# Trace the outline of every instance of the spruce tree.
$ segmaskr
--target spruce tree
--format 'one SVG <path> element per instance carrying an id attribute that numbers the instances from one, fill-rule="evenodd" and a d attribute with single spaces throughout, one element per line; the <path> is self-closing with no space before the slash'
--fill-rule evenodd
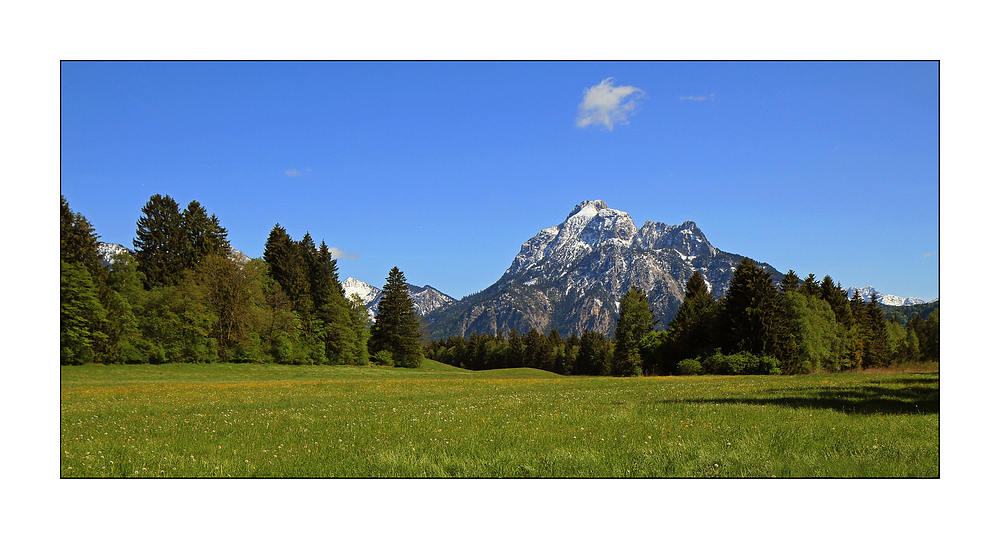
<path id="1" fill-rule="evenodd" d="M 779 286 L 782 293 L 794 292 L 798 290 L 800 281 L 800 279 L 791 268 L 784 276 Z"/>
<path id="2" fill-rule="evenodd" d="M 137 222 L 136 238 L 132 240 L 139 271 L 145 275 L 148 287 L 178 284 L 186 264 L 187 240 L 184 233 L 182 216 L 177 203 L 171 197 L 157 194 L 152 196 L 142 209 L 142 215 Z"/>
<path id="3" fill-rule="evenodd" d="M 744 258 L 736 269 L 726 295 L 721 302 L 717 327 L 725 349 L 728 353 L 747 352 L 756 355 L 770 355 L 782 359 L 788 356 L 788 329 L 785 323 L 779 292 L 772 281 L 770 275 L 749 258 Z"/>
<path id="4" fill-rule="evenodd" d="M 799 291 L 805 295 L 810 296 L 819 296 L 821 291 L 819 283 L 817 282 L 815 274 L 810 273 L 807 278 L 803 282 Z"/>
<path id="5" fill-rule="evenodd" d="M 272 277 L 286 295 L 293 308 L 308 326 L 311 322 L 312 310 L 312 301 L 306 268 L 302 255 L 301 245 L 297 244 L 280 225 L 276 224 L 272 229 L 266 242 L 263 256 Z"/>
<path id="6" fill-rule="evenodd" d="M 633 376 L 641 374 L 641 366 L 640 343 L 647 334 L 651 333 L 656 322 L 646 293 L 633 285 L 620 301 L 620 309 L 615 334 L 615 350 L 613 358 L 612 374 L 618 376 Z"/>
<path id="7" fill-rule="evenodd" d="M 888 366 L 890 353 L 889 346 L 889 340 L 887 323 L 881 307 L 877 302 L 875 294 L 872 294 L 866 309 L 865 321 L 868 326 L 868 340 L 865 344 L 865 362 L 868 367 L 883 367 Z"/>
<path id="8" fill-rule="evenodd" d="M 226 229 L 221 226 L 217 217 L 213 213 L 210 217 L 198 201 L 191 201 L 181 216 L 186 243 L 184 253 L 184 268 L 193 269 L 206 258 L 212 255 L 228 257 L 229 247 Z"/>
<path id="9" fill-rule="evenodd" d="M 92 278 L 98 278 L 99 272 L 102 268 L 97 251 L 97 236 L 92 225 L 82 214 L 73 212 L 66 201 L 65 197 L 61 195 L 60 219 L 61 223 L 60 236 L 60 259 L 69 263 L 81 264 L 90 272 Z"/>
<path id="10" fill-rule="evenodd" d="M 390 271 L 383 289 L 383 295 L 379 302 L 376 320 L 371 329 L 371 335 L 369 343 L 369 352 L 373 355 L 385 349 L 392 353 L 394 365 L 415 368 L 419 366 L 423 359 L 420 341 L 420 321 L 409 293 L 404 274 L 397 267 L 393 267 Z"/>
<path id="11" fill-rule="evenodd" d="M 675 366 L 679 361 L 697 356 L 698 354 L 714 347 L 717 341 L 714 334 L 716 303 L 700 273 L 696 271 L 688 281 L 684 299 L 668 328 L 669 340 L 665 352 L 664 362 L 661 368 L 664 373 L 673 372 Z"/>

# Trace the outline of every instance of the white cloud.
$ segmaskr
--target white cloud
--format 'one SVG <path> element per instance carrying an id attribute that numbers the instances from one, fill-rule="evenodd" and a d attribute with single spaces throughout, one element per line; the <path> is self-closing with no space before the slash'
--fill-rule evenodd
<path id="1" fill-rule="evenodd" d="M 296 169 L 285 170 L 285 173 L 287 176 L 292 177 L 302 176 L 303 174 L 307 174 L 311 173 L 311 168 L 307 167 L 302 173 Z"/>
<path id="2" fill-rule="evenodd" d="M 685 101 L 683 100 L 698 101 L 703 101 L 710 100 L 714 101 L 714 93 L 707 96 L 681 96 L 678 100 Z"/>
<path id="3" fill-rule="evenodd" d="M 615 79 L 609 77 L 597 85 L 585 90 L 583 100 L 578 106 L 577 127 L 584 128 L 592 124 L 599 124 L 612 131 L 614 124 L 620 123 L 628 124 L 627 118 L 633 114 L 641 99 L 645 97 L 645 92 L 638 88 L 630 86 L 614 86 Z"/>
<path id="4" fill-rule="evenodd" d="M 330 255 L 331 253 L 332 258 L 339 259 L 343 258 L 352 259 L 356 259 L 360 258 L 360 254 L 349 254 L 345 251 L 336 247 L 329 247 Z"/>

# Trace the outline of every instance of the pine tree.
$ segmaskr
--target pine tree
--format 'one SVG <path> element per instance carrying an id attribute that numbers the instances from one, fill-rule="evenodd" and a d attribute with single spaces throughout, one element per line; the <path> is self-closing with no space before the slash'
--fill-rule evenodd
<path id="1" fill-rule="evenodd" d="M 663 372 L 668 373 L 673 371 L 676 364 L 683 359 L 692 358 L 704 351 L 715 347 L 716 338 L 714 334 L 716 301 L 709 292 L 704 280 L 699 272 L 695 272 L 688 281 L 684 299 L 668 328 L 669 342 L 665 350 L 664 364 L 660 366 Z"/>
<path id="2" fill-rule="evenodd" d="M 640 345 L 643 338 L 652 331 L 656 322 L 646 293 L 633 285 L 620 301 L 620 312 L 615 333 L 615 352 L 613 358 L 612 374 L 618 376 L 633 376 L 641 374 L 641 362 Z"/>
<path id="3" fill-rule="evenodd" d="M 148 287 L 179 284 L 181 274 L 186 265 L 187 239 L 184 232 L 182 216 L 177 203 L 170 197 L 157 194 L 152 196 L 142 209 L 143 214 L 137 222 L 136 238 L 132 240 L 139 271 L 145 275 Z"/>
<path id="4" fill-rule="evenodd" d="M 782 293 L 794 292 L 797 291 L 800 285 L 800 279 L 791 268 L 784 276 L 779 286 Z"/>
<path id="5" fill-rule="evenodd" d="M 794 349 L 791 332 L 788 326 L 780 293 L 768 273 L 749 258 L 744 258 L 736 269 L 726 295 L 720 303 L 716 330 L 719 336 L 719 341 L 724 351 L 731 354 L 745 352 L 759 356 L 772 356 L 786 363 L 794 360 Z"/>
<path id="6" fill-rule="evenodd" d="M 61 222 L 60 237 L 60 259 L 69 263 L 81 264 L 90 272 L 92 278 L 97 278 L 102 267 L 97 252 L 97 240 L 99 236 L 95 232 L 93 226 L 82 214 L 73 212 L 66 201 L 65 197 L 61 195 L 60 218 Z"/>
<path id="7" fill-rule="evenodd" d="M 810 273 L 807 278 L 803 282 L 799 291 L 805 295 L 810 296 L 819 296 L 821 291 L 819 283 L 817 282 L 815 274 Z"/>
<path id="8" fill-rule="evenodd" d="M 883 311 L 877 301 L 875 294 L 872 294 L 865 313 L 865 322 L 868 327 L 868 339 L 865 345 L 865 365 L 872 367 L 883 367 L 888 366 L 890 353 L 889 346 L 888 328 Z"/>
<path id="9" fill-rule="evenodd" d="M 198 201 L 191 201 L 181 216 L 182 225 L 186 242 L 184 254 L 184 269 L 193 269 L 206 258 L 212 255 L 228 257 L 229 247 L 226 229 L 221 226 L 217 217 L 213 213 L 210 217 Z"/>
<path id="10" fill-rule="evenodd" d="M 376 320 L 371 330 L 371 337 L 369 343 L 369 350 L 372 355 L 386 349 L 392 353 L 394 365 L 415 368 L 419 366 L 423 359 L 420 342 L 420 320 L 408 291 L 404 274 L 397 267 L 393 267 L 390 271 L 383 291 L 383 295 L 379 302 Z"/>
<path id="11" fill-rule="evenodd" d="M 302 255 L 301 245 L 292 240 L 284 228 L 277 224 L 272 229 L 265 244 L 263 258 L 268 264 L 269 271 L 274 281 L 278 284 L 289 300 L 293 310 L 297 312 L 307 326 L 311 325 L 312 312 L 312 301 L 306 268 Z"/>

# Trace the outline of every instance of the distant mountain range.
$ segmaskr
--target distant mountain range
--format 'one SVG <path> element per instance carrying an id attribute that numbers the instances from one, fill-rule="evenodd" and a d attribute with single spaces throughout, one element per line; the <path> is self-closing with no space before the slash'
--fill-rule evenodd
<path id="1" fill-rule="evenodd" d="M 928 302 L 920 298 L 911 297 L 905 298 L 893 295 L 883 294 L 870 286 L 865 287 L 849 287 L 844 290 L 849 298 L 853 297 L 856 290 L 862 299 L 869 301 L 872 294 L 876 295 L 876 301 L 884 305 L 891 306 L 907 306 L 923 304 Z"/>
<path id="2" fill-rule="evenodd" d="M 609 208 L 603 200 L 588 200 L 577 204 L 562 223 L 542 230 L 523 244 L 519 253 L 498 281 L 485 290 L 457 300 L 430 286 L 408 286 L 418 314 L 424 318 L 430 338 L 437 339 L 455 335 L 469 336 L 476 333 L 508 333 L 511 328 L 523 333 L 533 328 L 546 332 L 555 329 L 564 335 L 595 331 L 609 336 L 613 335 L 619 311 L 619 300 L 632 285 L 645 291 L 662 330 L 673 317 L 682 301 L 687 281 L 696 270 L 702 274 L 711 293 L 717 298 L 724 297 L 734 272 L 744 256 L 717 250 L 692 220 L 674 226 L 650 221 L 637 228 L 627 213 Z M 357 294 L 374 320 L 382 291 L 373 285 L 349 277 L 341 282 L 346 296 Z M 919 298 L 905 298 L 881 293 L 869 286 L 846 288 L 849 298 L 856 291 L 867 301 L 874 292 L 877 302 L 890 306 L 907 306 L 927 303 Z M 131 250 L 119 244 L 98 242 L 98 250 L 105 264 L 110 264 L 115 254 Z M 784 275 L 771 265 L 757 261 L 758 265 L 770 274 L 776 284 Z M 231 247 L 231 256 L 243 263 L 250 258 L 241 252 Z"/>

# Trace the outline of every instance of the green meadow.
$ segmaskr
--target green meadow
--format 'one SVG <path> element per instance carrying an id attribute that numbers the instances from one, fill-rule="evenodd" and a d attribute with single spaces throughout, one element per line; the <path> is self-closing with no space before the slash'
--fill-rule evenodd
<path id="1" fill-rule="evenodd" d="M 195 365 L 191 364 L 119 366 L 92 365 L 61 367 L 60 476 L 66 478 L 217 478 L 240 477 L 311 478 L 508 477 L 555 478 L 688 478 L 939 477 L 939 378 L 938 371 L 820 374 L 802 376 L 566 377 L 532 369 L 513 369 L 473 372 L 426 360 L 420 369 L 228 364 Z"/>

